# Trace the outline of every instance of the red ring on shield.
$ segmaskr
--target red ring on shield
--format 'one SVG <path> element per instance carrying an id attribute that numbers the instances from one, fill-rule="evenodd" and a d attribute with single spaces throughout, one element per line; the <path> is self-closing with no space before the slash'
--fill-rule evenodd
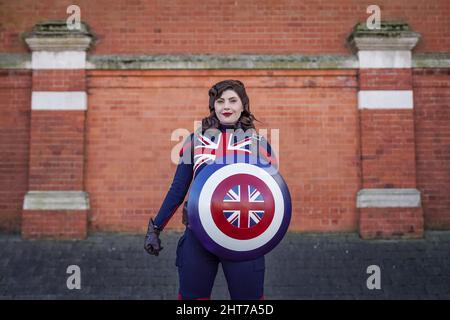
<path id="1" fill-rule="evenodd" d="M 247 174 L 236 174 L 228 177 L 218 184 L 212 195 L 211 204 L 211 211 L 212 217 L 217 227 L 226 235 L 233 238 L 243 240 L 251 239 L 256 237 L 263 233 L 270 225 L 274 217 L 275 203 L 272 193 L 266 184 L 260 179 L 255 176 Z M 239 190 L 238 199 L 234 193 L 235 201 L 225 201 L 224 198 L 232 188 L 239 185 Z M 233 226 L 225 215 L 223 211 L 235 211 L 234 219 L 239 219 L 239 226 Z M 252 201 L 252 196 L 249 192 L 250 186 L 263 197 L 263 201 Z M 255 212 L 263 212 L 262 217 L 255 225 L 249 226 L 251 218 L 258 220 L 260 216 L 256 216 Z"/>

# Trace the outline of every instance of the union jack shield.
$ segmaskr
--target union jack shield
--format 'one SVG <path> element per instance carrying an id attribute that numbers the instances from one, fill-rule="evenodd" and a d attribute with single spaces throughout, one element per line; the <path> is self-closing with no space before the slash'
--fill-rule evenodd
<path id="1" fill-rule="evenodd" d="M 288 188 L 278 171 L 266 165 L 262 165 L 253 157 L 242 158 L 234 163 L 226 164 L 226 161 L 210 164 L 200 171 L 192 184 L 188 200 L 188 216 L 189 226 L 206 249 L 223 259 L 239 261 L 255 259 L 269 252 L 281 241 L 287 230 L 291 219 L 291 200 Z"/>

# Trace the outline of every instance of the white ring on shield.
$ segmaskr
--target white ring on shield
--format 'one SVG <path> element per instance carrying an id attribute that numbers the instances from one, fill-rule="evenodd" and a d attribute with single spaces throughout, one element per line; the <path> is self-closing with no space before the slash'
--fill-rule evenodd
<path id="1" fill-rule="evenodd" d="M 205 182 L 198 200 L 198 211 L 200 220 L 203 227 L 207 232 L 210 238 L 219 245 L 227 249 L 235 251 L 250 251 L 259 248 L 269 242 L 275 235 L 281 226 L 284 215 L 284 199 L 280 187 L 270 174 L 257 166 L 245 163 L 236 163 L 224 166 L 213 173 Z M 251 174 L 264 181 L 272 193 L 274 200 L 275 207 L 273 219 L 271 223 L 265 231 L 255 238 L 244 240 L 237 239 L 230 237 L 224 233 L 218 228 L 213 220 L 210 208 L 212 195 L 218 184 L 230 176 L 241 173 L 246 174 Z"/>

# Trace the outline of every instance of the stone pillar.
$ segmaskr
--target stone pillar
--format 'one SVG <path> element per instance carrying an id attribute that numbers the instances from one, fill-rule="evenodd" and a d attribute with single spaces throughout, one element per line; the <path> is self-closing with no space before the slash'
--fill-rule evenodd
<path id="1" fill-rule="evenodd" d="M 84 239 L 87 234 L 87 222 L 89 207 L 89 197 L 85 191 L 84 176 L 85 144 L 85 121 L 87 106 L 86 79 L 85 75 L 86 61 L 86 53 L 93 39 L 87 25 L 83 23 L 80 30 L 68 30 L 65 21 L 48 21 L 35 25 L 30 33 L 25 34 L 24 38 L 32 52 L 32 84 L 29 175 L 28 191 L 24 200 L 22 216 L 22 237 L 28 239 L 35 238 Z"/>
<path id="2" fill-rule="evenodd" d="M 365 23 L 357 24 L 347 40 L 357 54 L 359 61 L 359 81 L 358 104 L 360 119 L 360 125 L 362 189 L 358 192 L 356 204 L 359 211 L 359 231 L 362 238 L 391 238 L 395 237 L 410 238 L 422 237 L 424 223 L 419 190 L 416 189 L 416 176 L 414 114 L 411 52 L 421 36 L 412 31 L 406 23 L 398 22 L 383 22 L 380 30 L 368 30 Z"/>

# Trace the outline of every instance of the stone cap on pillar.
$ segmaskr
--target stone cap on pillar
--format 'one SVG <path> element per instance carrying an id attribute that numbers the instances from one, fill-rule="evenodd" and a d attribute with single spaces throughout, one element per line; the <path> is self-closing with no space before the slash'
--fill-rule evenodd
<path id="1" fill-rule="evenodd" d="M 33 28 L 31 32 L 27 32 L 22 35 L 22 37 L 32 51 L 87 51 L 96 39 L 95 35 L 90 30 L 89 26 L 85 22 L 80 22 L 80 29 L 76 29 L 72 30 L 67 27 L 67 22 L 64 20 L 48 20 L 36 24 Z"/>
<path id="2" fill-rule="evenodd" d="M 24 210 L 90 210 L 89 199 L 89 193 L 82 191 L 28 191 L 24 198 L 23 207 Z"/>
<path id="3" fill-rule="evenodd" d="M 410 27 L 406 22 L 400 21 L 381 21 L 379 29 L 369 29 L 366 22 L 362 22 L 358 23 L 354 26 L 353 30 L 347 38 L 347 43 L 351 50 L 355 52 L 362 50 L 412 50 L 418 42 L 421 36 L 419 33 L 412 31 Z"/>

